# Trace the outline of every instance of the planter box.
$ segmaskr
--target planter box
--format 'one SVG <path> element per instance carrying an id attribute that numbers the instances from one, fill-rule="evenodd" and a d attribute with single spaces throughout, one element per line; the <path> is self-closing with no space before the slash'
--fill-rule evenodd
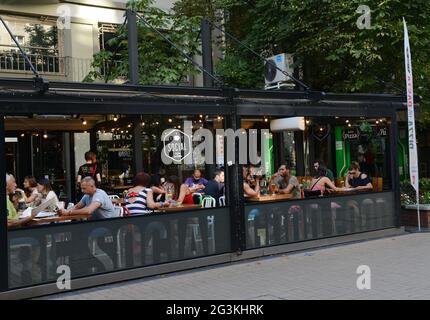
<path id="1" fill-rule="evenodd" d="M 401 225 L 406 226 L 411 226 L 416 227 L 418 226 L 417 209 L 417 205 L 404 205 L 406 206 L 402 206 L 401 213 Z M 424 228 L 430 228 L 430 204 L 420 204 L 420 219 L 421 227 Z"/>

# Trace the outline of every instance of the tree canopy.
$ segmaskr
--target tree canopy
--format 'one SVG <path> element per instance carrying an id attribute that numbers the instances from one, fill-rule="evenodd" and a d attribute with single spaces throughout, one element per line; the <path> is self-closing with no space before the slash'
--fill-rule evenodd
<path id="1" fill-rule="evenodd" d="M 174 42 L 183 46 L 184 50 L 191 54 L 197 54 L 199 42 L 197 38 L 200 18 L 206 16 L 265 57 L 285 52 L 294 54 L 295 64 L 301 71 L 301 79 L 313 89 L 336 92 L 400 93 L 405 90 L 402 17 L 408 22 L 413 68 L 415 93 L 423 96 L 422 107 L 429 109 L 430 65 L 430 0 L 405 1 L 401 0 L 204 0 L 182 0 L 176 1 L 171 15 L 151 6 L 151 0 L 133 0 L 128 4 L 142 11 L 149 22 L 160 29 L 164 29 Z M 141 83 L 169 83 L 178 81 L 183 74 L 195 72 L 195 68 L 182 58 L 180 54 L 152 32 L 139 24 L 139 74 Z M 227 85 L 242 88 L 262 88 L 264 84 L 262 61 L 226 37 L 222 44 L 224 56 L 215 66 L 215 72 Z M 125 77 L 128 71 L 125 28 L 120 28 L 116 38 L 111 41 L 119 50 L 115 53 L 103 51 L 96 55 L 95 67 L 114 59 L 118 64 L 104 80 L 110 80 L 120 75 Z M 362 4 L 370 7 L 370 28 L 360 29 L 356 24 L 363 12 L 357 10 Z M 429 113 L 421 113 L 421 120 L 430 121 Z M 222 20 L 215 22 L 216 13 L 221 13 Z"/>
<path id="2" fill-rule="evenodd" d="M 180 51 L 172 47 L 168 42 L 138 19 L 138 42 L 139 84 L 178 84 L 184 81 L 186 76 L 197 72 L 192 63 L 183 56 Z M 153 0 L 132 0 L 127 2 L 127 7 L 136 9 L 151 26 L 162 32 L 164 36 L 177 45 L 184 52 L 190 56 L 199 55 L 199 41 L 198 37 L 201 20 L 197 17 L 190 17 L 182 15 L 171 15 L 164 11 L 153 6 Z M 108 49 L 104 49 L 94 55 L 92 65 L 93 69 L 83 81 L 90 81 L 101 80 L 108 82 L 119 79 L 128 80 L 128 45 L 126 24 L 118 27 L 114 37 L 108 41 Z"/>

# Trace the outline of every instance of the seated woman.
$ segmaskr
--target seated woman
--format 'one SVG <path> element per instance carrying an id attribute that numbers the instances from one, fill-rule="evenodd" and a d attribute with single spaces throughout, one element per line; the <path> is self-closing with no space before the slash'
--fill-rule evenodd
<path id="1" fill-rule="evenodd" d="M 370 178 L 364 173 L 360 172 L 360 167 L 358 163 L 358 162 L 353 161 L 350 165 L 348 173 L 345 180 L 345 187 L 348 188 L 353 188 L 357 190 L 372 190 L 373 188 L 372 182 Z"/>
<path id="2" fill-rule="evenodd" d="M 158 209 L 162 207 L 162 203 L 154 202 L 153 191 L 149 188 L 150 176 L 144 172 L 140 172 L 135 176 L 133 185 L 135 186 L 129 190 L 125 197 L 125 205 L 131 215 L 140 214 L 145 214 L 153 212 L 153 209 Z"/>
<path id="3" fill-rule="evenodd" d="M 244 196 L 247 197 L 256 197 L 258 196 L 260 191 L 260 186 L 259 179 L 260 178 L 256 177 L 254 190 L 251 186 L 249 181 L 247 181 L 247 177 L 249 176 L 249 171 L 247 167 L 245 166 L 243 166 L 243 177 L 244 181 L 243 184 Z"/>
<path id="4" fill-rule="evenodd" d="M 31 176 L 26 176 L 24 179 L 24 184 L 23 182 L 24 189 L 23 191 L 25 195 L 25 201 L 26 205 L 31 206 L 32 206 L 35 201 L 40 197 L 37 188 L 37 183 L 35 177 Z M 17 191 L 22 191 L 19 189 L 17 189 Z"/>
<path id="5" fill-rule="evenodd" d="M 37 189 L 39 193 L 39 197 L 36 200 L 37 205 L 41 204 L 52 199 L 55 199 L 55 203 L 57 206 L 59 201 L 56 194 L 52 189 L 50 182 L 48 179 L 43 178 L 38 181 L 37 185 Z M 53 208 L 49 208 L 50 210 L 55 209 Z"/>
<path id="6" fill-rule="evenodd" d="M 159 175 L 153 174 L 150 178 L 150 189 L 152 190 L 153 194 L 153 200 L 156 201 L 165 201 L 165 197 L 166 191 L 162 184 L 161 179 Z"/>
<path id="7" fill-rule="evenodd" d="M 172 196 L 172 200 L 173 200 L 179 203 L 186 204 L 194 204 L 192 193 L 189 187 L 185 184 L 181 184 L 179 178 L 176 176 L 170 176 L 167 180 L 165 188 L 166 190 L 166 195 L 170 193 L 171 191 Z"/>
<path id="8" fill-rule="evenodd" d="M 330 190 L 339 191 L 342 189 L 337 187 L 336 187 L 334 183 L 327 176 L 327 170 L 325 166 L 321 165 L 320 164 L 317 170 L 316 169 L 316 174 L 313 178 L 311 182 L 311 186 L 310 189 L 311 191 L 315 191 L 319 190 L 321 193 L 322 196 L 326 190 L 326 186 L 330 188 Z"/>

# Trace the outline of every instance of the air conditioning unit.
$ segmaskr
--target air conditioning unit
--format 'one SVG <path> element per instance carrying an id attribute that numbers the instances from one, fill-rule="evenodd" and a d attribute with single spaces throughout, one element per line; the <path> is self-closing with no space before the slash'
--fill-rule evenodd
<path id="1" fill-rule="evenodd" d="M 284 73 L 292 75 L 294 71 L 293 66 L 293 55 L 291 54 L 282 53 L 268 58 L 265 64 L 265 80 L 266 86 L 269 85 L 278 83 L 283 82 L 292 82 L 291 78 Z M 285 73 L 281 72 L 280 70 L 284 71 Z"/>

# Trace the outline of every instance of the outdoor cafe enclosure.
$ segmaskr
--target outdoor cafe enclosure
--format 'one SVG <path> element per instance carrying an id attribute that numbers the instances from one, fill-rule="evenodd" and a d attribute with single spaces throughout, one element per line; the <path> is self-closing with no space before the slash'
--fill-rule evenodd
<path id="1" fill-rule="evenodd" d="M 52 220 L 36 219 L 21 227 L 7 229 L 7 214 L 3 213 L 0 220 L 0 291 L 28 297 L 27 287 L 33 289 L 31 296 L 57 292 L 58 266 L 70 266 L 73 289 L 127 279 L 220 263 L 279 252 L 366 237 L 382 232 L 395 232 L 399 226 L 399 180 L 397 157 L 398 126 L 397 112 L 404 108 L 404 97 L 387 95 L 318 94 L 307 91 L 281 91 L 277 92 L 221 89 L 63 83 L 50 83 L 49 90 L 42 93 L 33 89 L 31 80 L 1 80 L 0 103 L 0 136 L 1 172 L 13 174 L 19 186 L 27 175 L 48 178 L 61 201 L 74 203 L 78 201 L 75 184 L 77 171 L 86 151 L 93 150 L 97 153 L 102 179 L 100 188 L 121 198 L 125 190 L 131 187 L 133 174 L 143 171 L 153 174 L 163 169 L 166 175 L 177 175 L 183 182 L 197 167 L 209 180 L 216 169 L 225 169 L 225 202 L 214 206 L 196 206 L 162 210 L 148 214 L 97 220 Z M 249 165 L 249 156 L 241 163 L 241 135 L 248 136 L 253 129 L 258 135 L 258 153 L 265 161 L 263 176 L 268 177 L 276 173 L 279 166 L 286 164 L 302 186 L 306 185 L 314 176 L 313 163 L 317 160 L 324 161 L 333 173 L 336 186 L 342 187 L 350 164 L 364 154 L 373 161 L 361 162 L 372 181 L 372 189 L 364 191 L 347 190 L 311 197 L 273 195 L 268 185 L 262 184 L 260 197 L 245 197 L 242 166 Z M 183 131 L 188 124 L 192 133 L 203 127 L 213 134 L 211 138 L 213 164 L 201 163 L 196 154 L 188 164 L 178 161 L 167 165 L 162 161 L 163 143 L 161 137 L 164 130 L 173 128 Z M 229 138 L 216 133 L 231 128 L 236 134 L 233 144 L 233 159 L 227 155 Z M 6 209 L 6 195 L 2 194 L 0 205 Z M 300 124 L 276 127 L 276 123 L 295 123 Z M 196 139 L 192 144 L 196 148 L 200 142 Z"/>

